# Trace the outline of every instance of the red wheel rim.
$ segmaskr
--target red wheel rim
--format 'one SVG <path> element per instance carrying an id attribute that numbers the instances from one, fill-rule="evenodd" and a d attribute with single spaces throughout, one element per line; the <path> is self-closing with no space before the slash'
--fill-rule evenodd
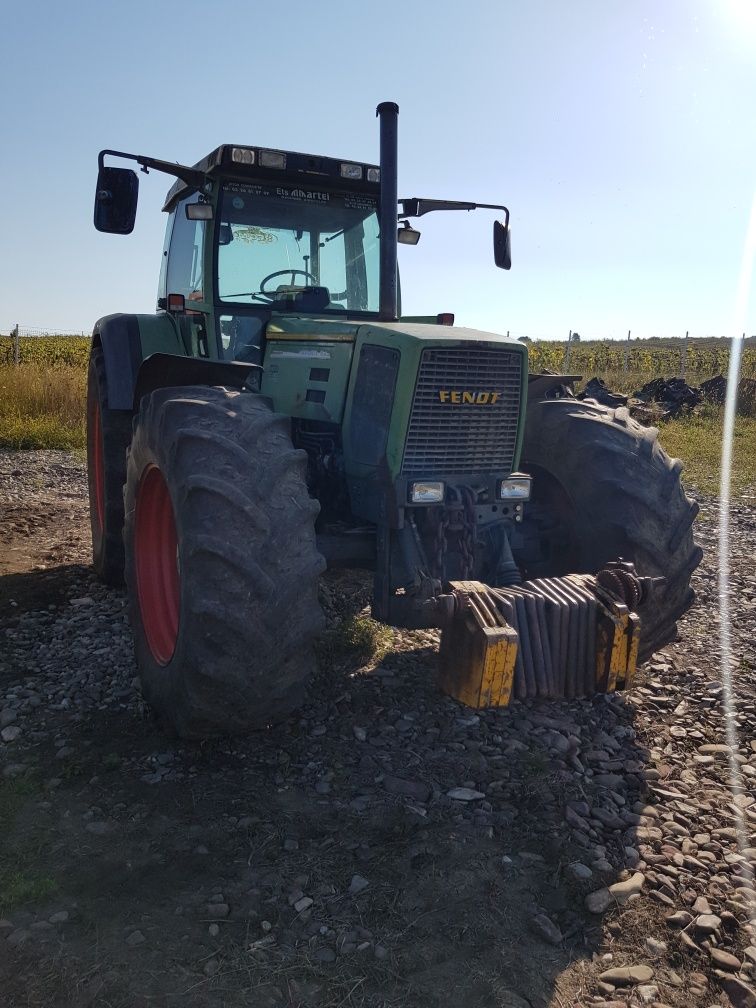
<path id="1" fill-rule="evenodd" d="M 102 442 L 101 410 L 98 402 L 95 406 L 93 418 L 93 433 L 92 458 L 95 504 L 100 531 L 104 530 L 104 514 L 105 510 L 104 501 L 105 494 L 104 489 L 104 472 Z"/>
<path id="2" fill-rule="evenodd" d="M 177 537 L 172 504 L 164 477 L 156 466 L 151 465 L 142 474 L 137 493 L 135 513 L 134 545 L 137 591 L 142 623 L 149 648 L 156 662 L 165 666 L 171 659 L 175 650 L 178 632 L 180 584 L 177 547 Z"/>

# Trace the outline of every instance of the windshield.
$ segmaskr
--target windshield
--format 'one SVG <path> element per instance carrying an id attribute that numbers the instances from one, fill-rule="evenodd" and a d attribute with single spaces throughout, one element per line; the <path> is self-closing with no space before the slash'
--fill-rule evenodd
<path id="1" fill-rule="evenodd" d="M 221 202 L 218 259 L 218 288 L 221 301 L 268 306 L 281 310 L 324 312 L 377 312 L 379 300 L 379 243 L 377 197 L 369 194 L 331 192 L 300 187 L 229 182 L 224 185 Z"/>

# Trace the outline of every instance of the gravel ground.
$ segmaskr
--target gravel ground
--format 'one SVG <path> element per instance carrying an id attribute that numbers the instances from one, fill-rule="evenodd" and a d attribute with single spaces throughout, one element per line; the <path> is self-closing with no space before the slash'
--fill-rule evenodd
<path id="1" fill-rule="evenodd" d="M 680 640 L 647 663 L 631 693 L 575 702 L 514 703 L 508 710 L 471 712 L 434 688 L 436 633 L 395 631 L 382 658 L 345 650 L 340 624 L 364 607 L 370 585 L 359 575 L 326 576 L 321 590 L 329 621 L 319 672 L 303 714 L 282 727 L 241 740 L 190 746 L 160 735 L 140 697 L 122 593 L 101 587 L 89 573 L 85 468 L 72 454 L 0 454 L 0 1003 L 16 1006 L 348 1006 L 441 1008 L 611 1005 L 756 1006 L 756 932 L 748 919 L 756 904 L 751 868 L 756 856 L 756 634 L 756 509 L 753 496 L 734 508 L 731 582 L 739 751 L 726 747 L 719 676 L 716 604 L 716 501 L 702 498 L 698 535 L 706 557 L 695 577 L 699 606 L 685 619 Z M 735 828 L 746 827 L 740 849 Z M 731 778 L 731 756 L 741 777 Z"/>

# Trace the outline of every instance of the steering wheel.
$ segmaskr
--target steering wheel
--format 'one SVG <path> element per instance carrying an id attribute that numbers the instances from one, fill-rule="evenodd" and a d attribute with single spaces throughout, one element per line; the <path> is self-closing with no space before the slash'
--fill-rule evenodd
<path id="1" fill-rule="evenodd" d="M 291 284 L 294 285 L 294 279 L 295 275 L 301 275 L 313 281 L 316 286 L 318 282 L 317 278 L 312 274 L 304 270 L 298 269 L 284 269 L 272 273 L 263 278 L 260 284 L 259 293 L 265 295 L 275 301 L 275 291 L 265 289 L 265 284 L 269 281 L 280 276 L 287 275 L 291 277 Z"/>

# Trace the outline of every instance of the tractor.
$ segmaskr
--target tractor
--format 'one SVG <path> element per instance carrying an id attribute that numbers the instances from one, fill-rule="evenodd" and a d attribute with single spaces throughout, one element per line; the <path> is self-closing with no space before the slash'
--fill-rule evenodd
<path id="1" fill-rule="evenodd" d="M 126 583 L 142 694 L 166 727 L 187 739 L 239 734 L 281 721 L 303 703 L 324 621 L 317 586 L 325 566 L 373 570 L 372 615 L 393 627 L 440 627 L 440 686 L 472 707 L 505 706 L 513 698 L 586 695 L 630 686 L 636 665 L 676 637 L 676 620 L 692 605 L 691 574 L 702 557 L 691 536 L 697 508 L 680 485 L 681 466 L 659 448 L 656 430 L 641 427 L 628 414 L 573 395 L 578 375 L 528 374 L 527 346 L 501 335 L 455 326 L 451 315 L 402 316 L 396 247 L 420 239 L 413 222 L 429 212 L 493 211 L 493 259 L 497 268 L 511 268 L 510 212 L 505 206 L 397 196 L 398 106 L 386 101 L 379 106 L 379 165 L 249 145 L 221 145 L 192 167 L 109 149 L 100 153 L 93 223 L 102 233 L 129 234 L 135 225 L 139 179 L 134 169 L 109 163 L 124 160 L 174 177 L 163 208 L 168 215 L 155 314 L 109 314 L 94 325 L 88 373 L 88 474 L 94 569 L 107 585 Z"/>

